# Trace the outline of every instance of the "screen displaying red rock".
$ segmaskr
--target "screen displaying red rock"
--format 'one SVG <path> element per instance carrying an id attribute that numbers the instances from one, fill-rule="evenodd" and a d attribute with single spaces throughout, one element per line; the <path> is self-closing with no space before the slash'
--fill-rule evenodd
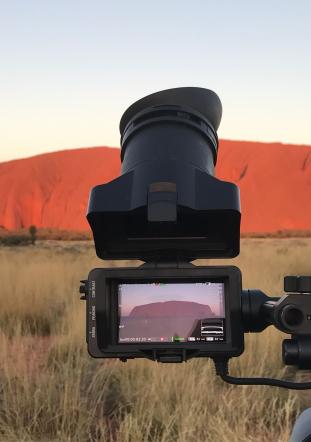
<path id="1" fill-rule="evenodd" d="M 225 306 L 224 283 L 204 281 L 205 282 L 167 283 L 160 282 L 138 283 L 126 283 L 118 285 L 119 307 L 119 343 L 153 343 L 170 342 L 176 343 L 187 342 L 225 341 Z"/>

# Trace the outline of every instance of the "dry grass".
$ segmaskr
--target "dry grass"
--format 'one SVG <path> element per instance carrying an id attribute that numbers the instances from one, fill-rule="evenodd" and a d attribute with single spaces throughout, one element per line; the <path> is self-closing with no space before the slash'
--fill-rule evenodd
<path id="1" fill-rule="evenodd" d="M 33 247 L 0 248 L 1 300 L 0 325 L 0 441 L 95 441 L 136 442 L 145 441 L 174 442 L 211 441 L 216 442 L 288 441 L 294 419 L 302 407 L 311 406 L 311 398 L 307 394 L 266 387 L 238 387 L 226 385 L 215 377 L 210 361 L 194 360 L 184 364 L 163 365 L 141 360 L 128 362 L 93 360 L 86 354 L 84 304 L 79 299 L 78 291 L 79 279 L 83 279 L 91 268 L 105 264 L 96 258 L 91 242 L 61 243 L 44 241 Z M 282 292 L 283 276 L 287 274 L 311 274 L 311 238 L 287 239 L 242 239 L 240 258 L 229 261 L 215 261 L 239 266 L 243 270 L 244 287 L 261 289 L 274 296 Z M 264 333 L 247 336 L 245 353 L 230 364 L 232 373 L 238 375 L 262 375 L 283 377 L 290 374 L 281 365 L 281 341 L 284 335 L 268 328 Z"/>

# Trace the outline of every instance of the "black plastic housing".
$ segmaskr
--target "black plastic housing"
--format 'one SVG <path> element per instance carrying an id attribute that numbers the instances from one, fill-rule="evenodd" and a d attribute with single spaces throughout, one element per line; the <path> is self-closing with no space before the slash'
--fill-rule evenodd
<path id="1" fill-rule="evenodd" d="M 93 269 L 88 275 L 86 296 L 87 306 L 86 311 L 88 353 L 93 357 L 106 358 L 119 358 L 123 360 L 131 358 L 147 358 L 164 362 L 182 362 L 194 357 L 221 357 L 228 358 L 240 355 L 244 349 L 244 337 L 241 318 L 241 274 L 239 269 L 233 266 L 217 267 L 200 267 L 183 265 L 179 267 L 169 267 L 153 268 L 149 267 L 129 268 Z M 197 282 L 202 280 L 224 282 L 225 288 L 226 342 L 211 342 L 155 343 L 118 343 L 118 297 L 117 286 L 119 282 L 128 282 L 132 281 L 139 282 L 150 281 L 173 282 Z"/>
<path id="2" fill-rule="evenodd" d="M 213 175 L 217 158 L 218 146 L 217 130 L 221 117 L 222 109 L 220 100 L 214 92 L 201 88 L 176 88 L 155 93 L 136 102 L 124 113 L 120 125 L 122 150 L 121 151 L 122 169 L 120 177 L 106 184 L 93 187 L 90 196 L 87 217 L 93 233 L 97 255 L 103 259 L 141 259 L 145 261 L 174 260 L 188 261 L 198 258 L 229 258 L 239 254 L 240 226 L 240 205 L 239 190 L 236 185 L 216 179 Z"/>

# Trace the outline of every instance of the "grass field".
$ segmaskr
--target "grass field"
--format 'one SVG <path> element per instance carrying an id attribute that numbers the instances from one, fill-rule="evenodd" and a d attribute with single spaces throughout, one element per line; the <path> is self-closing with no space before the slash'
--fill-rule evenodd
<path id="1" fill-rule="evenodd" d="M 164 365 L 141 360 L 127 362 L 94 360 L 87 355 L 85 340 L 85 304 L 78 299 L 79 280 L 85 278 L 92 267 L 110 266 L 97 259 L 91 242 L 61 242 L 43 241 L 34 246 L 0 248 L 1 301 L 0 322 L 0 441 L 89 441 L 138 442 L 142 441 L 183 442 L 287 441 L 295 418 L 304 407 L 311 406 L 311 395 L 305 392 L 298 393 L 271 387 L 237 387 L 227 385 L 215 377 L 212 364 L 208 361 L 193 360 L 185 364 Z M 243 288 L 259 288 L 268 294 L 277 296 L 282 293 L 283 277 L 288 274 L 311 274 L 311 238 L 257 239 L 244 238 L 241 242 L 241 253 L 239 258 L 229 261 L 197 261 L 197 264 L 225 263 L 238 265 L 243 272 Z M 230 364 L 232 375 L 258 376 L 293 377 L 293 371 L 283 367 L 281 361 L 281 341 L 285 336 L 269 327 L 264 333 L 246 336 L 246 352 Z"/>

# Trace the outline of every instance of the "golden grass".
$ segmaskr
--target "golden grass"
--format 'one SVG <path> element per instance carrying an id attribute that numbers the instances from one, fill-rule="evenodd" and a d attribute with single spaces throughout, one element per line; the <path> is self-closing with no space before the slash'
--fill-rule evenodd
<path id="1" fill-rule="evenodd" d="M 95 441 L 138 442 L 142 441 L 177 442 L 208 441 L 218 442 L 287 441 L 295 418 L 303 407 L 311 405 L 311 396 L 304 392 L 298 393 L 271 387 L 247 387 L 227 385 L 215 377 L 213 366 L 208 360 L 193 360 L 185 364 L 163 365 L 143 360 L 127 362 L 94 360 L 87 355 L 85 340 L 85 304 L 80 301 L 78 293 L 79 279 L 85 278 L 91 268 L 109 266 L 96 258 L 92 243 L 88 242 L 64 243 L 44 241 L 33 247 L 0 248 L 1 301 L 0 324 L 0 441 Z M 281 295 L 284 274 L 311 274 L 311 238 L 295 239 L 242 239 L 240 258 L 228 261 L 209 261 L 208 264 L 222 263 L 238 265 L 243 270 L 244 287 L 261 289 L 271 295 Z M 270 328 L 260 334 L 247 336 L 245 353 L 231 363 L 231 372 L 236 375 L 289 377 L 292 373 L 283 367 L 281 361 L 281 340 L 286 336 Z"/>

